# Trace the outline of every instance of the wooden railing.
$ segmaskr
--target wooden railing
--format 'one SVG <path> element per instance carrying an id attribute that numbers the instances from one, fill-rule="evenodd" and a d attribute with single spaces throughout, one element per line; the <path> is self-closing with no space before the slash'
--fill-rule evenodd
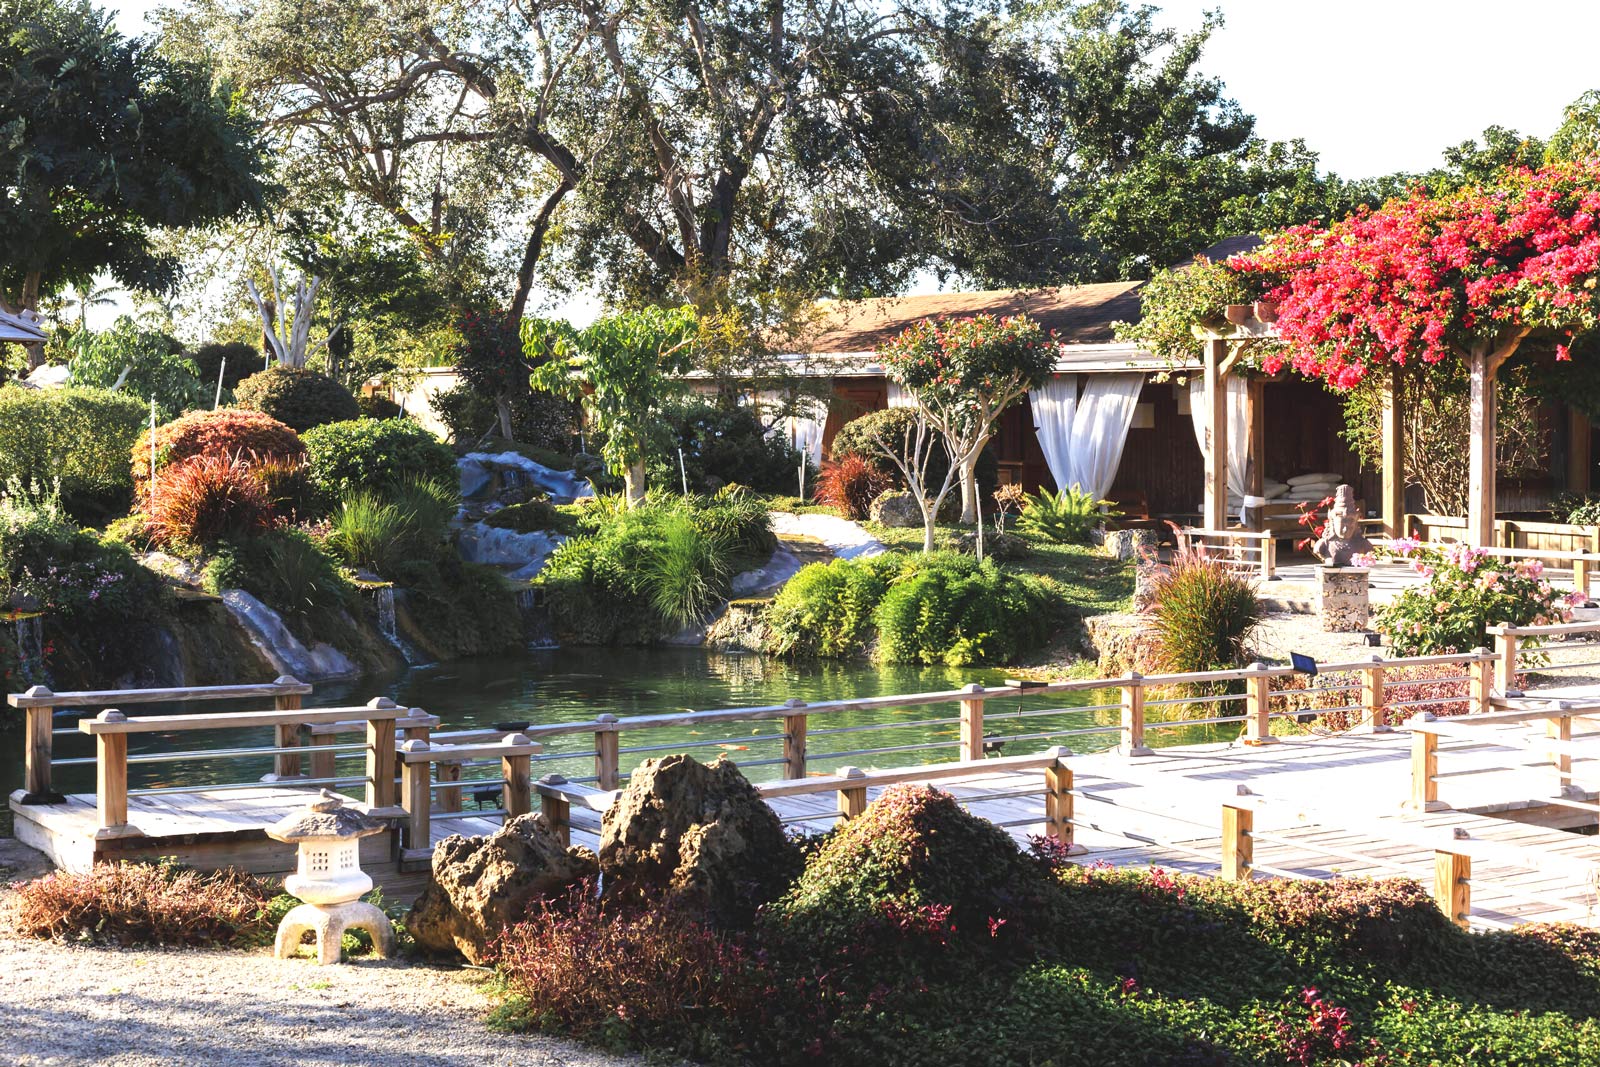
<path id="1" fill-rule="evenodd" d="M 1573 742 L 1572 724 L 1575 719 L 1600 719 L 1600 696 L 1586 700 L 1522 700 L 1523 707 L 1441 719 L 1425 712 L 1406 722 L 1412 741 L 1410 808 L 1420 811 L 1440 810 L 1449 806 L 1440 799 L 1439 753 L 1441 740 L 1467 741 L 1475 751 L 1485 746 L 1530 753 L 1537 757 L 1531 764 L 1480 766 L 1452 772 L 1450 777 L 1458 778 L 1472 774 L 1499 773 L 1549 765 L 1554 771 L 1554 792 L 1539 797 L 1539 803 L 1585 811 L 1600 816 L 1600 805 L 1575 798 L 1577 778 L 1573 770 L 1574 756 L 1590 760 L 1600 757 L 1600 747 Z M 1491 727 L 1544 722 L 1547 735 L 1542 739 Z M 1589 778 L 1589 784 L 1600 786 L 1600 779 Z"/>
<path id="2" fill-rule="evenodd" d="M 1494 525 L 1494 547 L 1527 550 L 1531 553 L 1545 552 L 1589 555 L 1600 553 L 1600 526 L 1571 524 L 1515 519 L 1496 519 Z M 1466 537 L 1467 523 L 1463 517 L 1423 513 L 1407 513 L 1404 517 L 1404 527 L 1409 535 L 1425 541 L 1457 541 Z"/>
<path id="3" fill-rule="evenodd" d="M 1263 580 L 1276 579 L 1276 545 L 1279 534 L 1272 531 L 1255 531 L 1240 529 L 1211 529 L 1200 527 L 1185 527 L 1183 531 L 1192 545 L 1205 548 L 1209 555 L 1220 558 L 1240 570 L 1256 574 Z"/>
<path id="4" fill-rule="evenodd" d="M 53 715 L 58 708 L 97 709 L 149 703 L 272 699 L 276 710 L 286 712 L 300 707 L 303 696 L 313 691 L 311 686 L 286 675 L 270 683 L 203 687 L 82 691 L 55 693 L 42 686 L 34 686 L 23 693 L 7 695 L 8 704 L 25 712 L 25 774 L 23 803 L 55 803 L 64 798 L 53 788 Z M 298 722 L 303 720 L 286 719 L 277 732 L 276 772 L 285 777 L 298 774 L 298 753 L 291 751 L 298 744 Z"/>

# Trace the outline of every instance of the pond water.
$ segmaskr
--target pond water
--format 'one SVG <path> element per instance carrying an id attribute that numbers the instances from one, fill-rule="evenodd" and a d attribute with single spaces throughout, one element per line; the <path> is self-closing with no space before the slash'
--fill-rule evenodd
<path id="1" fill-rule="evenodd" d="M 951 690 L 973 682 L 999 686 L 1008 675 L 1004 669 L 885 666 L 856 663 L 795 663 L 694 649 L 567 648 L 414 668 L 396 676 L 320 686 L 306 706 L 355 705 L 381 695 L 440 716 L 440 730 L 487 728 L 502 722 L 546 723 L 587 720 L 605 712 L 621 718 L 644 714 L 845 698 Z M 879 708 L 812 716 L 808 731 L 808 768 L 818 772 L 849 765 L 870 768 L 956 760 L 956 703 L 906 708 Z M 990 701 L 986 709 L 986 735 L 1009 739 L 1003 754 L 1028 754 L 1058 743 L 1086 753 L 1116 744 L 1116 689 Z M 130 788 L 155 788 L 204 783 L 252 782 L 271 771 L 271 756 L 205 757 L 203 751 L 270 746 L 270 730 L 247 730 L 130 735 Z M 756 781 L 780 777 L 781 724 L 771 720 L 623 732 L 620 742 L 624 772 L 648 756 L 687 749 L 706 761 L 723 752 Z M 592 734 L 548 738 L 535 773 L 557 771 L 576 781 L 593 774 Z M 0 783 L 7 794 L 22 783 L 22 730 L 11 728 L 1 734 Z M 79 713 L 57 712 L 56 758 L 92 757 L 92 739 L 74 732 Z M 68 792 L 93 792 L 93 765 L 86 763 L 56 768 L 56 787 Z M 1215 727 L 1185 727 L 1151 731 L 1151 744 L 1193 743 L 1218 739 Z M 340 758 L 339 774 L 360 775 L 361 755 L 354 751 Z M 486 766 L 467 768 L 464 778 L 499 778 L 498 760 Z M 140 762 L 140 754 L 194 752 L 197 758 Z M 171 713 L 200 708 L 152 705 L 137 708 L 139 714 Z"/>

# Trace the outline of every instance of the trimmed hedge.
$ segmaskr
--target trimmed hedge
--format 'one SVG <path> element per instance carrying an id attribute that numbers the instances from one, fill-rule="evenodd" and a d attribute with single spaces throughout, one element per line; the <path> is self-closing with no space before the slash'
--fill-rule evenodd
<path id="1" fill-rule="evenodd" d="M 148 406 L 134 396 L 89 388 L 40 390 L 8 385 L 0 390 L 0 484 L 14 480 L 48 487 L 59 477 L 62 505 L 79 522 L 95 524 L 126 511 L 132 499 L 133 481 L 125 461 L 148 416 Z"/>
<path id="2" fill-rule="evenodd" d="M 356 398 L 338 382 L 314 371 L 278 365 L 255 373 L 240 383 L 235 392 L 235 402 L 241 408 L 264 412 L 300 433 L 321 425 L 357 419 L 362 415 Z"/>

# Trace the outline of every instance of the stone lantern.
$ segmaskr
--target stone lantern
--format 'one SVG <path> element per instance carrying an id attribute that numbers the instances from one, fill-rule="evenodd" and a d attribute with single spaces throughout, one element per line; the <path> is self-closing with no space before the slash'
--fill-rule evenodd
<path id="1" fill-rule="evenodd" d="M 361 929 L 371 934 L 377 956 L 387 958 L 394 953 L 395 941 L 391 922 L 378 907 L 358 899 L 372 888 L 372 879 L 359 868 L 359 839 L 385 830 L 387 825 L 356 810 L 344 808 L 342 798 L 324 789 L 321 798 L 311 802 L 304 810 L 292 813 L 265 830 L 271 838 L 298 846 L 297 871 L 284 880 L 284 890 L 306 902 L 290 911 L 279 924 L 275 944 L 275 956 L 285 959 L 296 955 L 304 932 L 315 932 L 319 964 L 340 963 L 342 937 L 347 929 Z"/>

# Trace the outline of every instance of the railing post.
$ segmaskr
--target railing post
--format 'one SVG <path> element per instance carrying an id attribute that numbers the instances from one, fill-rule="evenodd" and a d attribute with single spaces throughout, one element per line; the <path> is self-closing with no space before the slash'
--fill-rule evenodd
<path id="1" fill-rule="evenodd" d="M 1583 559 L 1575 559 L 1573 563 L 1574 586 L 1576 591 L 1587 598 L 1589 594 L 1589 584 L 1588 561 Z"/>
<path id="2" fill-rule="evenodd" d="M 865 785 L 857 786 L 840 787 L 837 792 L 838 809 L 842 820 L 847 820 L 860 816 L 867 808 L 867 790 Z M 846 766 L 837 771 L 839 777 L 848 779 L 863 778 L 865 773 L 858 768 Z"/>
<path id="3" fill-rule="evenodd" d="M 503 740 L 507 745 L 526 746 L 527 751 L 502 756 L 502 770 L 505 783 L 503 789 L 503 805 L 508 820 L 531 812 L 531 761 L 532 741 L 523 734 L 510 734 Z"/>
<path id="4" fill-rule="evenodd" d="M 1221 878 L 1230 881 L 1250 881 L 1253 877 L 1253 809 L 1233 804 L 1224 804 L 1222 808 L 1221 853 Z"/>
<path id="5" fill-rule="evenodd" d="M 53 729 L 54 704 L 26 707 L 25 714 L 25 749 L 24 804 L 51 804 L 64 802 L 65 797 L 52 789 Z M 41 684 L 29 688 L 23 695 L 34 700 L 52 697 L 53 693 Z"/>
<path id="6" fill-rule="evenodd" d="M 452 786 L 438 790 L 437 803 L 442 812 L 460 812 L 462 808 L 462 790 L 460 786 Z M 462 763 L 454 761 L 445 761 L 436 763 L 435 777 L 438 782 L 459 782 L 462 777 Z"/>
<path id="7" fill-rule="evenodd" d="M 1045 768 L 1045 824 L 1046 836 L 1063 847 L 1067 855 L 1081 854 L 1087 850 L 1075 843 L 1074 773 L 1065 760 L 1072 755 L 1069 749 L 1057 746 L 1046 751 L 1046 755 L 1054 757 L 1054 762 Z"/>
<path id="8" fill-rule="evenodd" d="M 619 788 L 619 733 L 613 729 L 597 729 L 594 734 L 595 756 L 595 770 L 598 788 L 606 790 Z M 601 714 L 596 717 L 595 722 L 613 724 L 618 721 L 616 716 L 609 714 Z"/>
<path id="9" fill-rule="evenodd" d="M 302 776 L 301 756 L 297 753 L 276 753 L 274 760 L 274 778 L 278 781 Z M 298 748 L 301 742 L 301 724 L 280 724 L 275 727 L 275 748 Z M 303 701 L 300 694 L 283 693 L 274 698 L 275 709 L 282 711 L 301 710 Z M 293 685 L 300 683 L 292 676 L 284 675 L 275 679 L 274 685 Z"/>
<path id="10" fill-rule="evenodd" d="M 570 846 L 571 837 L 570 803 L 566 798 L 541 793 L 541 811 L 547 823 L 560 839 L 563 845 Z M 539 779 L 541 784 L 552 786 L 566 785 L 568 780 L 558 773 L 549 773 Z"/>
<path id="11" fill-rule="evenodd" d="M 1469 666 L 1469 714 L 1477 714 L 1492 711 L 1493 677 L 1496 661 L 1487 649 L 1480 647 L 1473 650 L 1473 655 L 1477 658 Z"/>
<path id="12" fill-rule="evenodd" d="M 1496 686 L 1502 696 L 1508 695 L 1516 690 L 1518 645 L 1517 634 L 1502 626 L 1494 631 L 1495 641 L 1495 651 L 1498 658 L 1496 665 Z"/>
<path id="13" fill-rule="evenodd" d="M 1435 862 L 1434 897 L 1437 904 L 1451 921 L 1463 927 L 1468 926 L 1471 907 L 1471 858 L 1467 855 L 1436 849 Z"/>
<path id="14" fill-rule="evenodd" d="M 1412 745 L 1411 771 L 1412 785 L 1410 807 L 1417 811 L 1433 811 L 1444 807 L 1438 800 L 1437 765 L 1438 735 L 1414 728 L 1411 733 Z M 1413 716 L 1407 723 L 1414 726 L 1435 721 L 1435 715 L 1425 712 Z"/>
<path id="15" fill-rule="evenodd" d="M 1269 535 L 1259 541 L 1260 549 L 1261 575 L 1263 580 L 1270 581 L 1275 578 L 1276 537 Z"/>
<path id="16" fill-rule="evenodd" d="M 1121 680 L 1121 754 L 1128 757 L 1150 755 L 1153 751 L 1144 744 L 1144 694 L 1141 673 L 1131 672 Z"/>
<path id="17" fill-rule="evenodd" d="M 981 695 L 984 691 L 982 684 L 974 683 L 964 687 L 963 692 L 972 695 L 960 701 L 960 737 L 959 758 L 964 762 L 984 759 L 984 699 Z"/>
<path id="18" fill-rule="evenodd" d="M 1246 678 L 1246 711 L 1247 715 L 1246 732 L 1243 743 L 1250 746 L 1260 746 L 1278 743 L 1279 739 L 1270 734 L 1271 679 L 1264 663 L 1258 661 L 1251 664 L 1248 669 L 1251 676 Z"/>
<path id="19" fill-rule="evenodd" d="M 1362 703 L 1364 712 L 1372 724 L 1373 733 L 1390 733 L 1392 729 L 1387 720 L 1384 661 L 1382 657 L 1374 655 L 1371 659 L 1371 666 L 1363 668 L 1362 689 Z"/>
<path id="20" fill-rule="evenodd" d="M 324 734 L 314 737 L 309 756 L 310 772 L 311 778 L 319 780 L 331 779 L 337 776 L 337 753 L 330 748 L 338 743 L 337 734 Z M 333 788 L 330 783 L 323 788 Z"/>
<path id="21" fill-rule="evenodd" d="M 97 838 L 127 836 L 134 832 L 127 822 L 127 735 L 123 733 L 96 733 L 96 786 L 98 821 Z M 105 709 L 96 716 L 96 721 L 110 723 L 126 721 L 126 716 L 117 709 Z"/>
<path id="22" fill-rule="evenodd" d="M 370 811 L 382 814 L 393 813 L 396 808 L 396 785 L 394 773 L 395 727 L 393 718 L 377 719 L 369 718 L 366 722 L 366 802 Z M 375 698 L 366 705 L 370 710 L 385 710 L 397 708 L 393 701 L 386 698 Z"/>
<path id="23" fill-rule="evenodd" d="M 403 754 L 425 752 L 431 748 L 427 740 L 409 739 L 401 744 L 399 750 L 402 755 L 401 770 L 401 804 L 409 817 L 407 846 L 414 849 L 429 847 L 431 839 L 431 761 L 411 762 L 404 760 Z"/>
<path id="24" fill-rule="evenodd" d="M 1571 705 L 1565 701 L 1558 700 L 1553 703 L 1556 713 L 1547 718 L 1545 724 L 1547 737 L 1566 744 L 1570 743 L 1572 739 Z M 1549 755 L 1557 771 L 1558 783 L 1558 795 L 1565 795 L 1573 789 L 1572 774 L 1572 757 L 1569 749 L 1564 747 L 1560 752 L 1552 751 Z"/>
<path id="25" fill-rule="evenodd" d="M 806 713 L 802 711 L 795 714 L 785 715 L 782 720 L 784 733 L 783 744 L 784 776 L 789 779 L 802 779 L 806 777 L 807 730 L 808 720 Z M 785 702 L 787 708 L 805 708 L 805 702 L 798 699 L 792 699 Z"/>

